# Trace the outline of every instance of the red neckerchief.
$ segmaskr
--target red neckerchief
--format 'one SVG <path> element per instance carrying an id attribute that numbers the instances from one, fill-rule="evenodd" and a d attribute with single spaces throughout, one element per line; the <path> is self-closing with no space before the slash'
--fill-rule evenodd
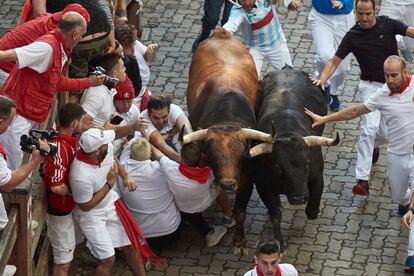
<path id="1" fill-rule="evenodd" d="M 119 218 L 133 247 L 140 258 L 142 263 L 145 263 L 147 260 L 154 264 L 159 269 L 166 266 L 166 261 L 155 255 L 148 245 L 143 234 L 136 221 L 131 215 L 125 206 L 119 198 L 114 202 L 114 204 Z"/>
<path id="2" fill-rule="evenodd" d="M 197 181 L 200 184 L 205 184 L 207 181 L 211 173 L 211 168 L 207 166 L 201 167 L 194 167 L 183 164 L 185 163 L 180 162 L 179 169 L 180 172 L 189 179 Z"/>
<path id="3" fill-rule="evenodd" d="M 54 30 L 49 33 L 53 35 L 54 35 L 56 39 L 60 42 L 63 47 L 64 51 L 66 55 L 67 56 L 68 56 L 72 53 L 72 49 L 66 47 L 64 38 L 63 37 L 61 33 L 57 30 Z"/>
<path id="4" fill-rule="evenodd" d="M 277 269 L 275 273 L 275 276 L 282 276 L 281 270 L 280 269 L 278 265 L 277 268 Z M 257 266 L 255 267 L 257 275 L 260 276 L 264 276 L 264 274 L 260 271 L 258 267 Z"/>
<path id="5" fill-rule="evenodd" d="M 2 159 L 7 160 L 7 155 L 5 150 L 2 144 L 0 144 L 0 155 L 4 158 Z"/>
<path id="6" fill-rule="evenodd" d="M 87 164 L 94 165 L 100 167 L 102 162 L 103 161 L 95 161 L 91 159 L 90 158 L 83 150 L 84 149 L 80 149 L 78 152 L 76 157 L 78 160 Z"/>
<path id="7" fill-rule="evenodd" d="M 64 134 L 60 132 L 58 137 L 62 140 L 68 144 L 73 148 L 77 149 L 78 147 L 78 140 L 76 136 L 71 136 Z"/>
<path id="8" fill-rule="evenodd" d="M 399 94 L 401 94 L 409 85 L 411 81 L 412 77 L 411 75 L 407 75 L 406 79 L 400 88 L 398 92 L 395 92 L 390 89 L 389 96 L 391 96 L 398 93 Z"/>
<path id="9" fill-rule="evenodd" d="M 149 93 L 147 89 L 144 92 L 142 97 L 141 100 L 139 108 L 140 112 L 142 112 L 147 109 L 147 105 L 150 95 L 149 97 Z"/>

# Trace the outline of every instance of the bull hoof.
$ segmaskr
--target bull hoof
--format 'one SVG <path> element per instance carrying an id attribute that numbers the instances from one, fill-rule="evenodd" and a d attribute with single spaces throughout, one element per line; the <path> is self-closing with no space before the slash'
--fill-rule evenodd
<path id="1" fill-rule="evenodd" d="M 318 217 L 319 211 L 319 209 L 316 209 L 306 208 L 305 212 L 308 218 L 312 220 L 314 220 Z"/>

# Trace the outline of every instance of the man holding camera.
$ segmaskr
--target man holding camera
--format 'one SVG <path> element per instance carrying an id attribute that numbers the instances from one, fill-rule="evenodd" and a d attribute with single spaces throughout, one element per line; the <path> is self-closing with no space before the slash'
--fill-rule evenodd
<path id="1" fill-rule="evenodd" d="M 57 148 L 55 156 L 48 156 L 43 165 L 43 182 L 47 189 L 47 200 L 48 204 L 46 220 L 47 224 L 47 235 L 51 243 L 53 251 L 54 261 L 53 275 L 68 275 L 76 243 L 74 225 L 72 215 L 74 204 L 68 182 L 69 170 L 71 164 L 77 151 L 77 145 L 78 139 L 73 135 L 80 131 L 82 124 L 82 118 L 85 112 L 79 104 L 68 103 L 62 107 L 58 115 L 59 121 L 58 136 L 52 140 Z"/>
<path id="2" fill-rule="evenodd" d="M 9 169 L 6 162 L 8 156 L 6 154 L 2 145 L 0 143 L 0 192 L 10 192 L 17 186 L 26 179 L 31 172 L 40 164 L 43 159 L 39 151 L 35 148 L 32 149 L 32 159 L 20 167 L 13 170 Z M 0 96 L 0 137 L 10 126 L 16 115 L 16 104 L 10 99 L 4 96 Z M 1 194 L 0 195 L 0 231 L 8 224 L 8 217 L 6 212 Z M 12 276 L 16 269 L 12 266 L 6 266 L 5 270 L 5 274 L 10 273 Z M 40 140 L 39 141 L 40 148 L 46 151 L 49 151 L 48 145 L 44 142 Z"/>
<path id="3" fill-rule="evenodd" d="M 86 20 L 82 15 L 73 11 L 63 14 L 58 23 L 58 29 L 51 32 L 41 37 L 34 42 L 26 46 L 4 51 L 0 51 L 0 61 L 15 61 L 16 65 L 11 72 L 9 77 L 2 88 L 1 93 L 7 95 L 11 98 L 16 101 L 17 111 L 18 116 L 13 122 L 13 126 L 1 137 L 0 142 L 4 145 L 9 157 L 8 163 L 10 168 L 14 169 L 20 165 L 22 158 L 22 154 L 19 147 L 19 138 L 40 123 L 45 121 L 51 108 L 57 91 L 77 91 L 92 86 L 96 86 L 102 84 L 104 78 L 101 76 L 93 76 L 89 78 L 77 79 L 70 79 L 63 76 L 63 70 L 67 62 L 69 54 L 81 39 L 86 30 Z"/>

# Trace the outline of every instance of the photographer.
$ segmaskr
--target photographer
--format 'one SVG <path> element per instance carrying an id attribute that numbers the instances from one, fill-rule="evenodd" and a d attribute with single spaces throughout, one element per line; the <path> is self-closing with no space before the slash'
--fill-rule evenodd
<path id="1" fill-rule="evenodd" d="M 54 261 L 53 275 L 68 275 L 76 243 L 74 225 L 72 215 L 74 204 L 68 182 L 69 169 L 72 162 L 77 151 L 77 145 L 78 139 L 73 135 L 80 131 L 82 124 L 82 118 L 85 112 L 79 104 L 68 103 L 61 108 L 58 115 L 59 123 L 58 136 L 52 140 L 57 148 L 56 155 L 47 157 L 43 165 L 43 182 L 47 189 L 47 200 L 48 204 L 46 220 L 47 224 L 47 235 L 52 245 Z"/>
<path id="2" fill-rule="evenodd" d="M 14 170 L 9 169 L 6 163 L 7 156 L 2 145 L 0 143 L 0 192 L 10 192 L 17 186 L 26 179 L 31 172 L 33 170 L 38 166 L 43 159 L 40 153 L 37 149 L 32 149 L 32 158 L 25 164 Z M 0 135 L 4 133 L 10 126 L 16 115 L 16 104 L 10 99 L 4 96 L 0 96 Z M 7 225 L 8 219 L 1 194 L 0 195 L 0 231 Z M 47 144 L 39 139 L 39 142 L 41 149 L 48 151 L 49 149 Z M 5 272 L 11 272 L 16 270 L 13 266 L 6 266 Z"/>
<path id="3" fill-rule="evenodd" d="M 85 131 L 91 128 L 110 129 L 115 130 L 116 135 L 116 139 L 132 134 L 136 131 L 144 131 L 148 126 L 148 121 L 143 119 L 139 119 L 131 123 L 124 126 L 118 126 L 110 123 L 111 117 L 115 110 L 114 103 L 114 95 L 118 92 L 113 88 L 117 82 L 123 83 L 126 79 L 125 67 L 120 56 L 116 54 L 108 54 L 98 59 L 94 60 L 93 64 L 101 73 L 105 72 L 107 75 L 105 79 L 104 84 L 96 87 L 92 87 L 86 90 L 82 99 L 81 104 L 86 113 L 83 120 L 82 130 Z"/>

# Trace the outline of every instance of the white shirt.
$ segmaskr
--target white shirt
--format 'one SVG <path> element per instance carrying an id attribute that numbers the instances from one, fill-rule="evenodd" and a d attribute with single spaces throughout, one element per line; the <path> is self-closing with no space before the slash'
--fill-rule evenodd
<path id="1" fill-rule="evenodd" d="M 74 201 L 77 203 L 85 203 L 91 200 L 94 194 L 100 190 L 106 184 L 108 172 L 109 172 L 114 161 L 113 150 L 112 144 L 108 144 L 108 154 L 99 166 L 85 163 L 75 158 L 70 168 L 69 181 Z M 87 212 L 82 211 L 77 204 L 73 212 L 78 215 L 98 215 L 106 212 L 108 206 L 112 204 L 119 198 L 117 193 L 112 188 L 106 195 L 93 209 Z"/>
<path id="2" fill-rule="evenodd" d="M 172 137 L 168 137 L 168 132 L 172 130 L 175 126 L 178 118 L 181 114 L 184 114 L 183 110 L 177 105 L 173 104 L 170 104 L 170 109 L 166 126 L 162 129 L 158 130 L 165 140 L 171 140 Z M 157 129 L 152 122 L 148 113 L 148 110 L 144 110 L 141 115 L 145 119 L 149 122 L 149 126 L 146 130 L 146 132 L 148 136 L 149 137 L 153 131 L 157 130 Z"/>
<path id="3" fill-rule="evenodd" d="M 172 233 L 179 227 L 181 220 L 179 211 L 175 205 L 173 195 L 169 189 L 166 179 L 160 167 L 159 162 L 150 160 L 140 161 L 130 159 L 122 164 L 126 171 L 137 183 L 137 189 L 132 192 L 122 192 L 122 198 L 124 202 L 137 222 L 144 234 L 145 238 L 157 237 L 167 235 Z"/>
<path id="4" fill-rule="evenodd" d="M 278 265 L 282 276 L 298 276 L 298 273 L 296 269 L 290 264 L 280 264 Z M 258 276 L 258 274 L 255 266 L 255 268 L 245 273 L 244 276 Z"/>
<path id="5" fill-rule="evenodd" d="M 161 168 L 164 173 L 171 191 L 174 196 L 176 205 L 182 212 L 189 213 L 197 213 L 205 211 L 209 207 L 218 195 L 217 190 L 210 186 L 214 178 L 212 172 L 206 184 L 200 184 L 196 181 L 188 178 L 186 176 L 182 175 L 178 168 L 179 164 L 165 156 L 160 159 Z"/>
<path id="6" fill-rule="evenodd" d="M 385 122 L 388 128 L 388 151 L 395 154 L 403 154 L 414 153 L 413 147 L 414 141 L 414 77 L 412 77 L 411 83 L 401 94 L 397 93 L 389 97 L 390 91 L 386 83 L 382 88 L 378 89 L 376 93 L 363 104 L 371 111 L 378 110 Z"/>
<path id="7" fill-rule="evenodd" d="M 45 42 L 34 42 L 25 46 L 14 49 L 16 53 L 17 57 L 17 65 L 19 69 L 23 68 L 28 67 L 34 70 L 39 73 L 43 73 L 47 71 L 50 66 L 52 62 L 53 56 L 53 49 L 51 45 Z M 63 67 L 67 61 L 67 57 L 64 51 L 62 43 L 60 44 L 62 56 L 61 65 L 63 69 Z"/>
<path id="8" fill-rule="evenodd" d="M 7 166 L 7 164 L 5 160 L 1 154 L 0 157 L 0 186 L 2 186 L 6 184 L 10 181 L 12 176 L 12 172 Z M 8 222 L 8 219 L 1 193 L 0 195 L 0 230 L 1 230 L 6 226 Z"/>
<path id="9" fill-rule="evenodd" d="M 118 125 L 123 126 L 124 126 L 134 122 L 138 120 L 140 116 L 139 108 L 136 105 L 132 104 L 130 110 L 127 112 L 121 113 L 117 113 L 119 116 L 123 118 L 123 121 Z M 118 158 L 121 154 L 124 146 L 127 142 L 127 137 L 122 137 L 122 138 L 114 140 L 112 144 L 114 145 L 114 155 Z"/>
<path id="10" fill-rule="evenodd" d="M 142 87 L 141 92 L 145 90 L 148 84 L 150 77 L 150 70 L 148 65 L 144 57 L 144 55 L 147 51 L 147 47 L 138 40 L 136 40 L 134 44 L 134 49 L 135 57 L 138 63 L 140 71 L 140 73 L 142 81 Z"/>
<path id="11" fill-rule="evenodd" d="M 95 87 L 91 87 L 86 90 L 81 100 L 81 104 L 86 113 L 93 118 L 92 124 L 97 128 L 103 128 L 105 124 L 110 118 L 115 109 L 113 102 L 113 98 L 117 91 L 114 89 L 109 90 L 105 85 Z"/>

